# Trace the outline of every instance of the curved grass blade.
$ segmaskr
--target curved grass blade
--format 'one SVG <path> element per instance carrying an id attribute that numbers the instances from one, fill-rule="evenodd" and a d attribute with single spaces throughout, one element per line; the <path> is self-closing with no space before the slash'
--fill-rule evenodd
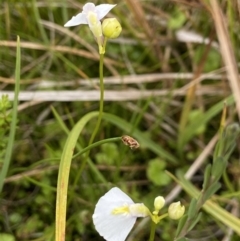
<path id="1" fill-rule="evenodd" d="M 77 141 L 80 134 L 86 124 L 93 118 L 97 117 L 99 113 L 97 112 L 90 112 L 80 119 L 76 124 L 70 133 L 65 144 L 60 163 L 59 169 L 57 189 L 56 212 L 56 226 L 55 230 L 56 234 L 55 240 L 58 241 L 64 241 L 65 239 L 66 216 L 67 199 L 67 195 L 69 175 L 71 164 L 72 159 Z"/>

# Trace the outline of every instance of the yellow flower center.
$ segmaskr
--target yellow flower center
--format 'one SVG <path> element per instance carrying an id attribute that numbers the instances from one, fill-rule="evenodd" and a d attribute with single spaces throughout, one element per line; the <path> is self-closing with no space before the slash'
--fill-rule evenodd
<path id="1" fill-rule="evenodd" d="M 111 213 L 115 215 L 124 214 L 129 214 L 130 211 L 129 210 L 128 204 L 127 206 L 126 204 L 120 207 L 114 208 Z"/>
<path id="2" fill-rule="evenodd" d="M 90 11 L 88 14 L 88 17 L 87 17 L 89 24 L 94 25 L 96 25 L 97 24 L 99 20 L 98 21 L 97 16 L 94 12 Z"/>

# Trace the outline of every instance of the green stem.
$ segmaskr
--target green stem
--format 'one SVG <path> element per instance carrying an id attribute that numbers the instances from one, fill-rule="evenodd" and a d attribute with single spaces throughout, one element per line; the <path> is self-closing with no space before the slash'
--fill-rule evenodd
<path id="1" fill-rule="evenodd" d="M 113 137 L 115 138 L 110 138 L 99 141 L 92 144 L 81 150 L 80 152 L 76 153 L 73 157 L 73 159 L 81 155 L 86 152 L 91 150 L 93 148 L 103 144 L 112 142 L 119 141 L 123 138 L 121 137 Z"/>
<path id="2" fill-rule="evenodd" d="M 100 98 L 99 109 L 99 113 L 97 123 L 91 137 L 89 142 L 88 145 L 91 145 L 93 142 L 96 135 L 98 131 L 100 126 L 103 113 L 104 99 L 104 90 L 103 73 L 103 61 L 104 55 L 102 54 L 100 54 L 99 72 L 100 82 Z"/>
<path id="3" fill-rule="evenodd" d="M 103 71 L 103 61 L 104 55 L 102 54 L 100 54 L 99 70 L 100 84 L 100 98 L 99 109 L 99 113 L 97 121 L 97 123 L 89 141 L 88 146 L 90 146 L 93 142 L 95 138 L 100 126 L 103 113 L 104 99 L 104 90 Z M 86 165 L 90 152 L 90 148 L 89 150 L 86 154 L 86 155 L 83 159 L 82 164 L 78 172 L 74 181 L 73 188 L 75 189 L 76 186 Z"/>
<path id="4" fill-rule="evenodd" d="M 151 228 L 149 241 L 154 241 L 156 227 L 156 223 L 152 222 Z"/>

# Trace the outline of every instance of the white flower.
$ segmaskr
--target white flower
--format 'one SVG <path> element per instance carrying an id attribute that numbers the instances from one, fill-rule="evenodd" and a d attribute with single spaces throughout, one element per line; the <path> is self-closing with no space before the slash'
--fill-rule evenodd
<path id="1" fill-rule="evenodd" d="M 92 3 L 88 3 L 83 6 L 83 11 L 77 15 L 72 17 L 72 19 L 67 22 L 64 26 L 67 27 L 74 26 L 82 24 L 88 24 L 91 31 L 96 39 L 97 43 L 99 47 L 99 51 L 100 55 L 105 53 L 105 49 L 103 45 L 103 42 L 104 38 L 102 32 L 102 26 L 100 20 L 107 15 L 107 14 L 112 8 L 116 6 L 117 5 L 111 4 L 101 4 L 97 6 L 96 6 Z"/>
<path id="2" fill-rule="evenodd" d="M 99 233 L 102 236 L 108 241 L 124 241 L 134 225 L 136 221 L 137 217 L 144 217 L 148 216 L 150 212 L 144 204 L 140 203 L 135 204 L 129 196 L 128 196 L 118 188 L 114 187 L 103 196 L 101 197 L 96 205 L 95 210 L 93 216 L 93 221 L 96 229 Z"/>
<path id="3" fill-rule="evenodd" d="M 67 22 L 64 26 L 67 27 L 75 26 L 77 25 L 84 24 L 88 24 L 90 25 L 95 24 L 100 21 L 103 17 L 105 17 L 110 10 L 117 5 L 115 4 L 101 4 L 97 6 L 96 6 L 92 3 L 88 3 L 83 6 L 83 11 L 77 15 L 72 17 L 72 19 Z"/>

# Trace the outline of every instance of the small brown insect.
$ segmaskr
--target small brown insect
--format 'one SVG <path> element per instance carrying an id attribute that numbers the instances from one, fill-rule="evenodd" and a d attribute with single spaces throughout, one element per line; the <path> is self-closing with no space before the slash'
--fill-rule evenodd
<path id="1" fill-rule="evenodd" d="M 129 136 L 125 135 L 123 137 L 122 135 L 122 139 L 121 137 L 123 143 L 128 146 L 132 149 L 136 149 L 139 148 L 140 145 L 139 144 L 135 139 Z"/>

